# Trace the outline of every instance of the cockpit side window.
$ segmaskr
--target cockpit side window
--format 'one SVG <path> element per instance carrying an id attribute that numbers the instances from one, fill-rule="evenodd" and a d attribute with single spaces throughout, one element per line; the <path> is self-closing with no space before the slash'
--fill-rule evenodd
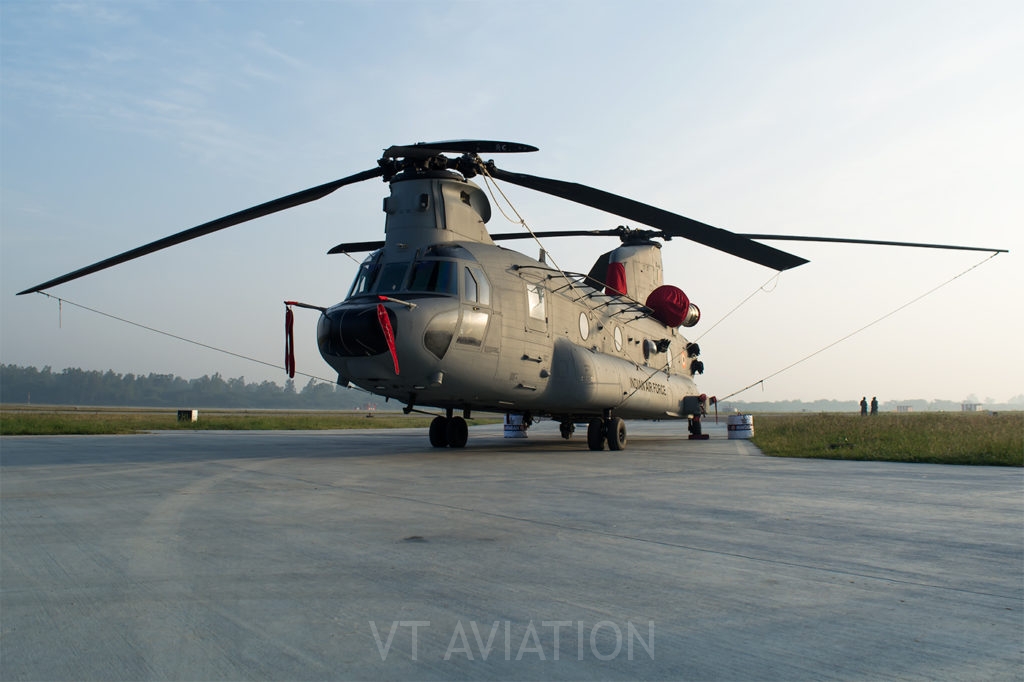
<path id="1" fill-rule="evenodd" d="M 484 305 L 490 305 L 490 288 L 489 283 L 481 268 L 473 266 L 464 268 L 464 297 L 467 302 L 474 302 Z"/>
<path id="2" fill-rule="evenodd" d="M 354 281 L 347 296 L 351 297 L 368 293 L 372 290 L 380 271 L 380 266 L 378 262 L 372 262 L 368 260 L 361 265 Z"/>

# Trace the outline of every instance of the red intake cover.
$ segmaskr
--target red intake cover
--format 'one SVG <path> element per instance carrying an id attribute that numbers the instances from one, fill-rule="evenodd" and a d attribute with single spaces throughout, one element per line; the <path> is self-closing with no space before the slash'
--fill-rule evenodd
<path id="1" fill-rule="evenodd" d="M 608 264 L 605 295 L 623 295 L 627 294 L 627 286 L 625 268 L 623 264 L 619 262 L 612 262 Z"/>
<path id="2" fill-rule="evenodd" d="M 679 327 L 685 319 L 689 310 L 690 302 L 686 294 L 680 289 L 672 285 L 662 285 L 655 289 L 648 297 L 645 305 L 654 311 L 654 317 L 664 324 L 670 327 Z"/>

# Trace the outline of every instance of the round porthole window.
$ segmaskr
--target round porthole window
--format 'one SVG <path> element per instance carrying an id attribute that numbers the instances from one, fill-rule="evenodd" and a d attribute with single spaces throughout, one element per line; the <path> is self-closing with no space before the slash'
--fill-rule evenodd
<path id="1" fill-rule="evenodd" d="M 581 312 L 579 319 L 579 327 L 580 335 L 583 340 L 587 340 L 589 336 L 590 329 L 589 325 L 589 321 L 586 314 Z"/>
<path id="2" fill-rule="evenodd" d="M 623 343 L 622 337 L 622 333 L 619 327 L 615 327 L 613 337 L 616 351 L 621 351 Z"/>

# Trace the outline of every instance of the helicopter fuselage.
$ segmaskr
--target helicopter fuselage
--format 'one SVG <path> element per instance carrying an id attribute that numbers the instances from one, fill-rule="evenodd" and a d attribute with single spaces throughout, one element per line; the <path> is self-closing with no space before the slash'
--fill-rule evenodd
<path id="1" fill-rule="evenodd" d="M 689 343 L 677 330 L 651 317 L 647 308 L 629 296 L 603 293 L 580 277 L 568 275 L 543 262 L 492 243 L 483 224 L 490 213 L 484 194 L 475 184 L 447 173 L 394 181 L 384 209 L 387 213 L 385 247 L 371 254 L 362 265 L 347 299 L 323 312 L 317 329 L 321 355 L 337 372 L 340 381 L 407 404 L 456 409 L 527 413 L 577 422 L 612 414 L 622 418 L 685 417 L 697 411 L 699 390 L 691 376 Z"/>

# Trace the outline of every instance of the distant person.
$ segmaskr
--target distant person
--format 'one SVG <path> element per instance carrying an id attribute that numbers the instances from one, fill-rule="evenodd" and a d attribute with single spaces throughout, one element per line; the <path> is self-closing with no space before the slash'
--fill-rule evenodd
<path id="1" fill-rule="evenodd" d="M 878 404 L 877 397 L 873 397 L 870 404 L 870 415 L 878 415 Z"/>
<path id="2" fill-rule="evenodd" d="M 868 403 L 865 395 L 860 402 L 860 412 L 862 416 L 866 416 L 868 413 Z"/>

